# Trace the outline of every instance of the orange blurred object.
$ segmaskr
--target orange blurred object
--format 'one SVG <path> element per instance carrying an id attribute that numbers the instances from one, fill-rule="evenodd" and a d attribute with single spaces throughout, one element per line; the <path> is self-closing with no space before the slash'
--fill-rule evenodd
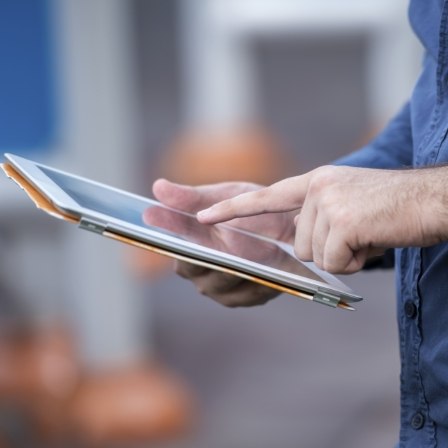
<path id="1" fill-rule="evenodd" d="M 76 435 L 89 446 L 102 446 L 112 442 L 150 441 L 175 437 L 185 433 L 191 425 L 193 409 L 191 397 L 186 393 L 184 385 L 165 370 L 155 365 L 149 365 L 125 369 L 121 371 L 107 372 L 91 376 L 82 383 L 73 398 L 70 410 L 70 419 Z"/>
<path id="2" fill-rule="evenodd" d="M 147 442 L 156 439 L 170 439 L 189 429 L 192 419 L 192 400 L 184 384 L 160 366 L 153 364 L 145 364 L 127 367 L 123 370 L 107 371 L 94 374 L 86 374 L 82 371 L 70 334 L 60 328 L 6 331 L 0 334 L 0 403 L 10 418 L 5 424 L 13 428 L 0 428 L 0 443 L 2 443 L 2 429 L 15 429 L 15 415 L 11 410 L 16 409 L 30 435 L 38 441 L 43 441 L 62 446 L 68 441 L 78 440 L 92 446 L 120 441 L 124 442 L 139 441 Z"/>
<path id="3" fill-rule="evenodd" d="M 264 184 L 268 184 L 280 179 L 285 168 L 286 162 L 285 157 L 272 137 L 266 132 L 260 129 L 240 129 L 242 130 L 227 133 L 211 132 L 198 132 L 182 135 L 174 141 L 173 146 L 167 150 L 166 155 L 161 164 L 161 175 L 176 182 L 194 185 L 227 181 L 246 181 Z"/>
<path id="4" fill-rule="evenodd" d="M 70 333 L 61 326 L 35 329 L 16 328 L 4 329 L 0 335 L 0 401 L 17 406 L 22 413 L 28 417 L 29 431 L 35 435 L 46 440 L 58 438 L 65 432 L 65 408 L 72 396 L 78 384 L 80 377 L 80 367 L 79 362 Z"/>
<path id="5" fill-rule="evenodd" d="M 73 343 L 69 334 L 60 328 L 53 328 L 41 330 L 21 330 L 4 333 L 0 338 L 0 398 L 22 398 L 28 400 L 32 397 L 48 396 L 58 400 L 63 399 L 71 395 L 78 382 L 80 372 L 78 362 Z"/>

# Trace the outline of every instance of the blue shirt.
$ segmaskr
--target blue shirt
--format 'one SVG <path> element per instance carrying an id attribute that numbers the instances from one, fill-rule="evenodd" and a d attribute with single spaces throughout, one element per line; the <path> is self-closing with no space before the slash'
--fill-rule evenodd
<path id="1" fill-rule="evenodd" d="M 448 447 L 448 244 L 444 243 L 425 248 L 404 248 L 395 250 L 395 260 L 397 291 L 397 302 L 401 366 L 401 411 L 400 448 Z M 381 168 L 421 167 L 448 163 L 448 0 L 410 0 L 409 15 L 412 27 L 426 50 L 422 72 L 409 101 L 376 139 L 367 146 L 337 162 L 346 165 Z"/>

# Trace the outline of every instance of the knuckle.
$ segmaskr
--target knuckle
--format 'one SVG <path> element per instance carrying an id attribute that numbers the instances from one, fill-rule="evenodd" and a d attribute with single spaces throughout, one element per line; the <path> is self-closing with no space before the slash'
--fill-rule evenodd
<path id="1" fill-rule="evenodd" d="M 226 297 L 227 293 L 226 289 L 223 284 L 219 282 L 219 273 L 217 277 L 217 275 L 211 270 L 210 274 L 204 277 L 199 277 L 193 280 L 193 282 L 199 294 L 206 296 L 222 304 L 222 298 Z"/>
<path id="2" fill-rule="evenodd" d="M 176 274 L 183 278 L 189 278 L 188 272 L 188 267 L 187 263 L 183 262 L 176 261 L 175 265 L 174 266 L 174 270 Z"/>
<path id="3" fill-rule="evenodd" d="M 336 182 L 338 178 L 337 167 L 331 166 L 323 166 L 316 169 L 312 178 L 310 182 L 310 187 L 311 191 L 319 192 L 325 189 Z"/>
<path id="4" fill-rule="evenodd" d="M 341 270 L 341 259 L 337 251 L 326 252 L 324 259 L 322 261 L 322 268 L 323 270 L 332 274 L 338 274 L 342 273 Z"/>
<path id="5" fill-rule="evenodd" d="M 237 308 L 254 306 L 255 304 L 265 303 L 268 299 L 263 295 L 262 299 L 256 284 L 254 287 L 250 291 L 243 294 L 237 292 L 233 294 L 224 295 L 219 298 L 219 302 L 223 305 L 228 308 Z"/>
<path id="6" fill-rule="evenodd" d="M 209 296 L 208 289 L 205 285 L 198 282 L 194 282 L 197 290 L 199 294 L 205 296 Z"/>
<path id="7" fill-rule="evenodd" d="M 353 217 L 349 210 L 346 209 L 346 207 L 338 207 L 336 203 L 332 208 L 330 216 L 330 223 L 332 227 L 337 229 L 341 233 L 345 234 L 350 231 L 351 227 L 354 222 Z"/>
<path id="8" fill-rule="evenodd" d="M 260 203 L 261 204 L 265 204 L 267 203 L 280 192 L 279 188 L 280 188 L 278 184 L 272 184 L 272 185 L 265 187 L 259 189 L 250 193 L 249 193 L 252 200 L 253 200 Z M 267 210 L 265 206 L 262 211 L 263 213 Z"/>
<path id="9" fill-rule="evenodd" d="M 237 182 L 232 181 L 224 184 L 228 187 L 227 190 L 228 197 L 229 199 L 233 197 L 237 196 L 241 194 L 253 192 L 263 188 L 263 186 L 252 182 Z"/>
<path id="10" fill-rule="evenodd" d="M 255 191 L 252 193 L 251 193 L 254 200 L 259 202 L 263 204 L 269 195 L 269 187 L 266 187 Z"/>
<path id="11" fill-rule="evenodd" d="M 323 268 L 323 260 L 321 256 L 315 253 L 313 255 L 313 260 L 312 260 L 315 265 L 321 269 Z"/>
<path id="12" fill-rule="evenodd" d="M 245 182 L 243 186 L 243 192 L 254 192 L 259 191 L 265 188 L 264 186 L 251 182 Z"/>
<path id="13" fill-rule="evenodd" d="M 337 274 L 341 273 L 340 270 L 340 268 L 333 264 L 328 262 L 323 262 L 321 268 L 321 269 L 332 274 Z"/>
<path id="14" fill-rule="evenodd" d="M 183 278 L 188 279 L 192 279 L 199 276 L 204 274 L 208 269 L 204 267 L 190 263 L 182 261 L 176 261 L 174 267 L 176 274 Z"/>
<path id="15" fill-rule="evenodd" d="M 236 298 L 234 294 L 222 293 L 209 293 L 210 294 L 206 294 L 207 296 L 219 304 L 227 308 L 236 308 L 242 306 L 242 305 L 241 301 Z"/>
<path id="16" fill-rule="evenodd" d="M 228 299 L 222 299 L 221 298 L 220 303 L 227 308 L 233 309 L 242 306 L 239 302 L 234 300 Z"/>
<path id="17" fill-rule="evenodd" d="M 252 193 L 242 193 L 234 197 L 226 200 L 217 205 L 213 206 L 217 212 L 218 210 L 221 215 L 227 217 L 225 218 L 232 217 L 236 217 L 239 213 L 241 206 L 241 202 L 245 200 L 246 195 Z"/>
<path id="18" fill-rule="evenodd" d="M 329 214 L 337 213 L 341 210 L 343 206 L 340 202 L 338 196 L 334 190 L 328 189 L 322 196 L 320 199 L 320 207 L 324 210 Z"/>
<path id="19" fill-rule="evenodd" d="M 245 287 L 243 287 L 231 292 L 219 293 L 214 292 L 209 295 L 214 301 L 227 308 L 245 308 L 264 304 L 278 295 L 278 292 L 263 285 L 249 283 L 245 283 Z"/>

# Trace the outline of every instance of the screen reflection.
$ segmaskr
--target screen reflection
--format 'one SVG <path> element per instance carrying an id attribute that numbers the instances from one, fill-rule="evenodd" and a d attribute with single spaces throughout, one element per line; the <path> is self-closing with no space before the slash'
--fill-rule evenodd
<path id="1" fill-rule="evenodd" d="M 45 167 L 39 167 L 44 173 L 82 207 L 143 228 L 150 228 L 179 239 L 194 243 L 276 269 L 325 283 L 327 282 L 274 242 L 268 241 L 253 234 L 225 225 L 205 225 L 198 222 L 194 215 L 168 209 L 149 199 L 133 196 L 121 191 L 109 188 L 49 169 Z"/>

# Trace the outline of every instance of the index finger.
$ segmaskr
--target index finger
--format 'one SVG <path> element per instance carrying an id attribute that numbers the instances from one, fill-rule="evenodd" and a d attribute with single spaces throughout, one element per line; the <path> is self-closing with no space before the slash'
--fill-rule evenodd
<path id="1" fill-rule="evenodd" d="M 288 178 L 256 191 L 241 194 L 232 198 L 218 203 L 207 209 L 200 211 L 197 215 L 198 220 L 202 223 L 207 224 L 213 224 L 230 220 L 236 218 L 247 217 L 267 213 L 286 212 L 294 210 L 302 206 L 304 200 L 307 192 L 310 178 L 310 172 L 304 175 Z"/>

